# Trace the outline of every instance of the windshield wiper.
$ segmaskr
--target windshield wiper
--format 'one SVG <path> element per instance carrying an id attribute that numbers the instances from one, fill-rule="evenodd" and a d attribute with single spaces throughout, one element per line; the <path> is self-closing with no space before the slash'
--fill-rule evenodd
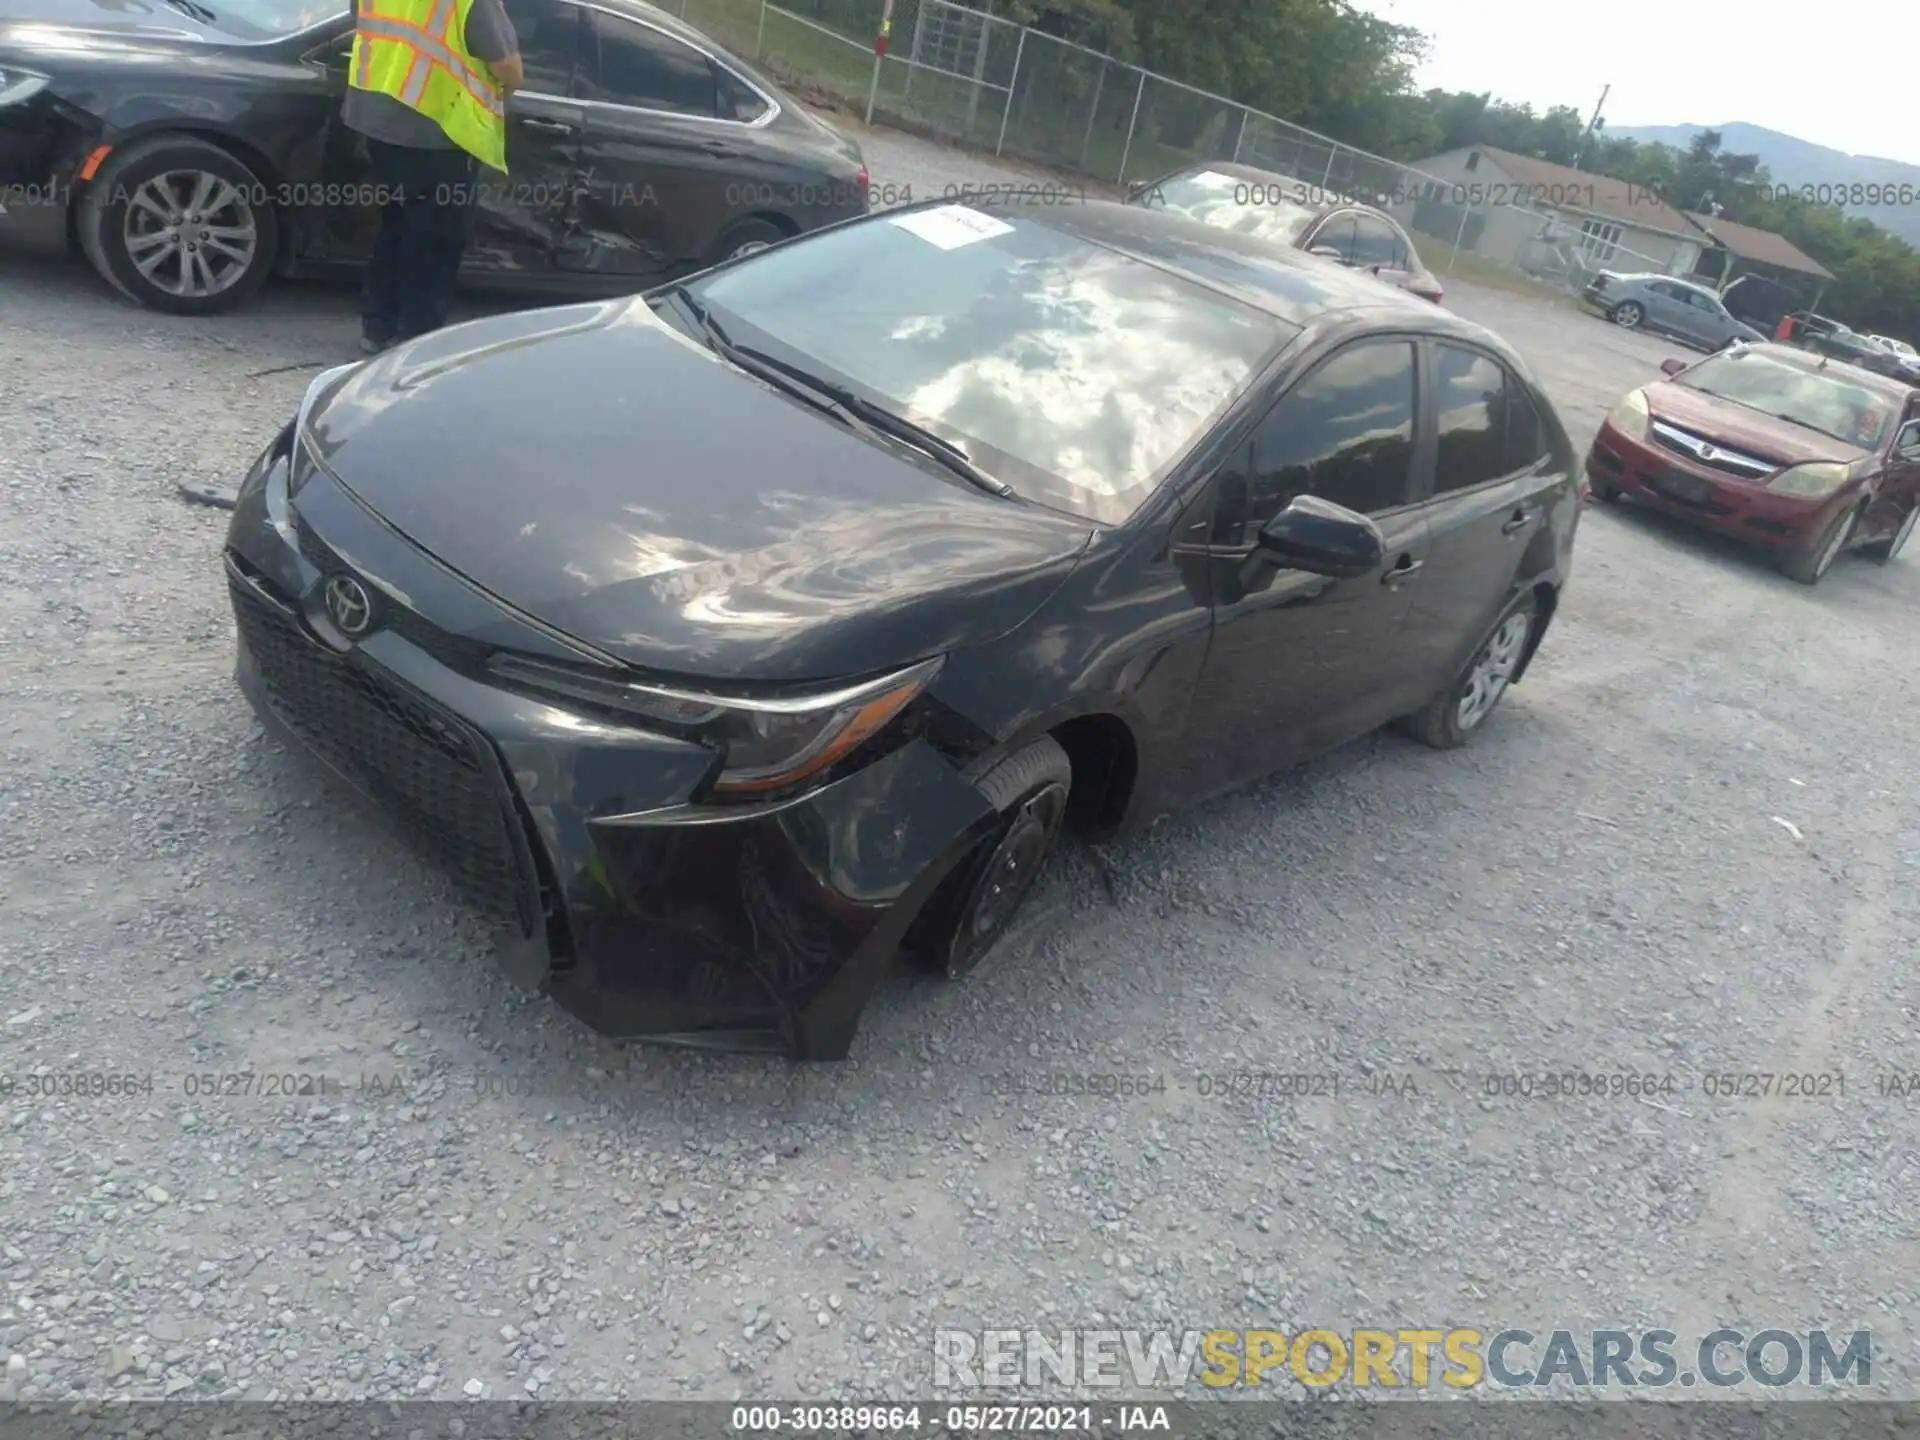
<path id="1" fill-rule="evenodd" d="M 877 430 L 922 452 L 982 490 L 1007 499 L 1015 494 L 1012 486 L 980 469 L 962 446 L 899 414 L 833 382 L 753 348 L 740 346 L 728 337 L 704 305 L 683 286 L 675 285 L 669 291 L 693 316 L 711 347 L 736 365 L 792 393 L 797 384 L 828 403 L 820 406 L 853 429 L 869 434 Z"/>
<path id="2" fill-rule="evenodd" d="M 710 347 L 736 366 L 834 416 L 849 428 L 870 436 L 873 429 L 827 391 L 804 381 L 798 382 L 776 363 L 734 343 L 702 304 L 682 285 L 673 285 L 669 291 L 695 319 Z"/>
<path id="3" fill-rule="evenodd" d="M 197 0 L 164 0 L 167 4 L 184 14 L 205 24 L 216 24 L 218 19 L 214 11 Z"/>

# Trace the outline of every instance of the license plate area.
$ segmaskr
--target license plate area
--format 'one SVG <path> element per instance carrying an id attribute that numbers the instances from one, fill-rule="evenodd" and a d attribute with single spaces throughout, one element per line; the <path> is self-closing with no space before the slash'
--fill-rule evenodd
<path id="1" fill-rule="evenodd" d="M 1650 477 L 1654 488 L 1661 493 L 1684 503 L 1700 505 L 1710 503 L 1716 491 L 1711 483 L 1698 477 L 1675 471 L 1665 471 Z"/>

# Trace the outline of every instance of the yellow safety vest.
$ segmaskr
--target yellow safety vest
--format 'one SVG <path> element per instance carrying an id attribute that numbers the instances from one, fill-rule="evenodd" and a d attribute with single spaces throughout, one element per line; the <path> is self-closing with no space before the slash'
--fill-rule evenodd
<path id="1" fill-rule="evenodd" d="M 506 172 L 504 98 L 485 67 L 468 51 L 464 32 L 472 0 L 359 0 L 348 82 L 355 87 L 391 96 L 436 122 L 453 143 L 496 171 Z"/>

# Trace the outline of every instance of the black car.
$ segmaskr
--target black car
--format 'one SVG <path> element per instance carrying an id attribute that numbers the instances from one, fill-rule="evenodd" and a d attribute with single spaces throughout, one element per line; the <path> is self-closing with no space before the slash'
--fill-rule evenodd
<path id="1" fill-rule="evenodd" d="M 242 302 L 271 272 L 312 273 L 359 267 L 368 253 L 379 212 L 361 139 L 338 120 L 352 30 L 349 8 L 333 0 L 12 0 L 0 17 L 0 224 L 62 238 L 132 299 L 174 313 L 208 313 Z M 867 211 L 868 177 L 857 146 L 693 29 L 637 0 L 506 0 L 521 44 L 527 87 L 508 100 L 508 176 L 483 170 L 477 184 L 479 211 L 465 279 L 595 295 L 629 290 Z"/>
<path id="2" fill-rule="evenodd" d="M 1735 278 L 1720 294 L 1721 301 L 1731 315 L 1768 336 L 1773 336 L 1784 316 L 1804 308 L 1804 300 L 1795 289 L 1761 275 L 1750 273 Z"/>
<path id="3" fill-rule="evenodd" d="M 1567 581 L 1577 512 L 1575 459 L 1561 423 L 1520 357 L 1489 332 L 1339 268 L 1150 209 L 1098 202 L 1072 207 L 911 205 L 829 228 L 639 297 L 475 320 L 322 375 L 244 479 L 225 549 L 242 687 L 264 716 L 381 802 L 498 913 L 512 970 L 608 1034 L 843 1057 L 869 993 L 898 957 L 957 977 L 999 938 L 1067 822 L 1110 834 L 1396 721 L 1436 748 L 1464 743 L 1529 665 Z"/>
<path id="4" fill-rule="evenodd" d="M 1404 229 L 1385 210 L 1350 196 L 1340 196 L 1319 185 L 1236 162 L 1209 162 L 1190 165 L 1154 180 L 1129 186 L 1130 203 L 1167 209 L 1366 272 L 1437 305 L 1445 299 L 1441 281 L 1422 263 L 1416 246 Z"/>
<path id="5" fill-rule="evenodd" d="M 1795 314 L 1795 326 L 1791 342 L 1802 348 L 1870 371 L 1881 376 L 1911 382 L 1906 368 L 1896 354 L 1870 342 L 1863 336 L 1836 321 L 1806 312 Z"/>

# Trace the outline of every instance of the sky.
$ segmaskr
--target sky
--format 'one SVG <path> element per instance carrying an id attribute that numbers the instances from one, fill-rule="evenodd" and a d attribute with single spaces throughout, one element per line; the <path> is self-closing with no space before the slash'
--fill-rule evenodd
<path id="1" fill-rule="evenodd" d="M 1731 6 L 1700 0 L 1612 0 L 1604 6 L 1550 12 L 1539 0 L 1352 0 L 1354 7 L 1427 34 L 1429 58 L 1415 76 L 1419 87 L 1484 92 L 1540 110 L 1563 103 L 1589 115 L 1604 86 L 1612 85 L 1603 113 L 1609 125 L 1751 123 L 1844 151 L 1920 164 L 1920 136 L 1910 82 L 1880 68 L 1905 67 L 1920 44 L 1920 9 L 1910 0 L 1828 0 L 1817 24 L 1787 7 Z"/>

